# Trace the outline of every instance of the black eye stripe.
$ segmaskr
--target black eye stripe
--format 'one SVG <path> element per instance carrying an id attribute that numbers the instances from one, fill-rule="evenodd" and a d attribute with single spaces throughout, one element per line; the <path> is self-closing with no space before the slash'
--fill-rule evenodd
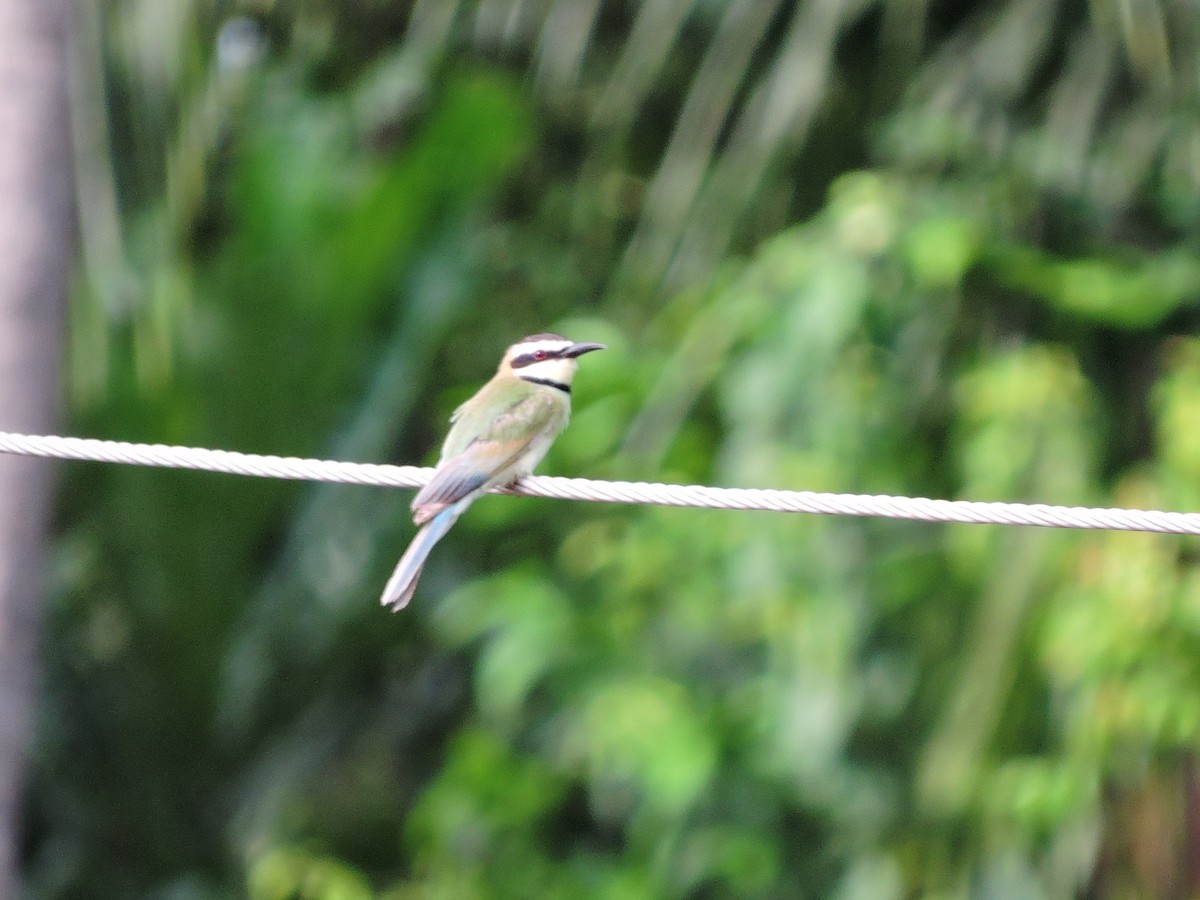
<path id="1" fill-rule="evenodd" d="M 538 350 L 522 354 L 514 357 L 510 365 L 514 369 L 525 367 L 533 363 L 547 360 L 557 358 L 561 351 L 543 348 Z M 538 354 L 541 354 L 540 359 Z"/>
<path id="2" fill-rule="evenodd" d="M 527 353 L 514 358 L 511 364 L 513 368 L 521 368 L 540 361 L 544 361 L 544 358 L 539 360 L 535 353 Z"/>

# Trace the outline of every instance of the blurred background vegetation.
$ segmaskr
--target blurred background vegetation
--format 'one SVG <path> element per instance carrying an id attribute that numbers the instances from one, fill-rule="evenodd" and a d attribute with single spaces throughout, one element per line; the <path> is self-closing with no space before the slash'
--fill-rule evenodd
<path id="1" fill-rule="evenodd" d="M 541 468 L 546 473 L 836 491 L 1200 510 L 1200 13 L 1187 0 L 244 0 L 101 0 L 77 5 L 73 112 L 83 254 L 72 296 L 68 363 L 72 434 L 367 461 L 430 462 L 452 408 L 486 379 L 509 341 L 547 328 L 610 345 L 580 367 L 574 420 Z M 1189 898 L 1200 893 L 1200 589 L 1195 542 L 1185 538 L 484 499 L 436 551 L 411 609 L 393 617 L 378 608 L 377 593 L 411 533 L 405 492 L 73 463 L 64 470 L 23 860 L 29 897 L 303 900 L 496 897 Z"/>

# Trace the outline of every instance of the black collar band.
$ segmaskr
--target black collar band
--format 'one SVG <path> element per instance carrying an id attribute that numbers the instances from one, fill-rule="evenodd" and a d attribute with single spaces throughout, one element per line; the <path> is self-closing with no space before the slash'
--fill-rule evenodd
<path id="1" fill-rule="evenodd" d="M 537 384 L 553 388 L 569 395 L 571 391 L 570 385 L 549 379 L 525 376 L 519 376 L 521 379 L 531 383 Z"/>

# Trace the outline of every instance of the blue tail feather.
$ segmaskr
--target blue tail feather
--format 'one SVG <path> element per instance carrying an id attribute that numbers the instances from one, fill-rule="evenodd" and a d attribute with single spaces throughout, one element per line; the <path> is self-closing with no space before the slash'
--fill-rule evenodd
<path id="1" fill-rule="evenodd" d="M 443 510 L 421 528 L 404 553 L 384 588 L 381 598 L 381 604 L 397 612 L 408 604 L 414 592 L 428 554 L 475 498 L 470 496 Z"/>

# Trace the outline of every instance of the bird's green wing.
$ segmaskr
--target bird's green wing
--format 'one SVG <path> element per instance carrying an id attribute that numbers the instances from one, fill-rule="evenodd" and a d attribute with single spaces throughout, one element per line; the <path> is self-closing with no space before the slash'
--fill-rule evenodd
<path id="1" fill-rule="evenodd" d="M 418 523 L 426 521 L 442 509 L 474 492 L 502 484 L 513 478 L 513 470 L 535 439 L 552 429 L 557 430 L 564 419 L 561 400 L 540 391 L 526 393 L 480 427 L 472 439 L 460 433 L 448 436 L 447 447 L 452 447 L 451 437 L 466 445 L 461 451 L 442 460 L 431 479 L 417 495 L 412 504 Z M 473 410 L 465 410 L 455 425 L 454 432 L 469 428 L 473 424 L 469 417 Z"/>

